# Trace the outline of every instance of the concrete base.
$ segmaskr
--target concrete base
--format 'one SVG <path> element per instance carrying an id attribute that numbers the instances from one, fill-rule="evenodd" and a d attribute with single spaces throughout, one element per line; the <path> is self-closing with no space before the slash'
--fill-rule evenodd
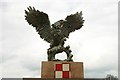
<path id="1" fill-rule="evenodd" d="M 84 76 L 83 63 L 84 62 L 73 62 L 59 61 L 43 61 L 42 63 L 41 78 L 82 78 L 83 80 Z"/>

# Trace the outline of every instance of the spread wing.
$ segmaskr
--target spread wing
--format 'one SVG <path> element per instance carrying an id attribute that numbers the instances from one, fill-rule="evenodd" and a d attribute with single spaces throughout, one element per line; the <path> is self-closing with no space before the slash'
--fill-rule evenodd
<path id="1" fill-rule="evenodd" d="M 41 38 L 50 43 L 51 39 L 51 31 L 50 22 L 47 14 L 43 12 L 41 12 L 38 10 L 37 10 L 33 7 L 32 9 L 31 5 L 29 8 L 28 6 L 28 10 L 29 11 L 25 10 L 25 21 L 26 19 L 28 23 L 34 27 L 35 27 L 36 31 L 37 31 Z"/>
<path id="2" fill-rule="evenodd" d="M 82 15 L 82 10 L 79 14 L 78 12 L 74 14 L 72 14 L 70 15 L 65 18 L 65 22 L 64 20 L 62 24 L 61 23 L 61 27 L 62 31 L 61 29 L 63 35 L 68 38 L 69 34 L 74 31 L 80 29 L 83 25 L 84 21 Z"/>

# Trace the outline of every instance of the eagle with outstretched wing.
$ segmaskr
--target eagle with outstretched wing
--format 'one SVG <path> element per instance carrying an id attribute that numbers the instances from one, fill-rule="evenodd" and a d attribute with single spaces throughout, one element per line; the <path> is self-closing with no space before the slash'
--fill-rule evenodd
<path id="1" fill-rule="evenodd" d="M 36 30 L 42 39 L 43 39 L 49 43 L 50 43 L 50 47 L 47 51 L 48 57 L 48 61 L 55 61 L 53 60 L 57 61 L 56 60 L 58 61 L 58 59 L 55 59 L 55 56 L 57 53 L 66 52 L 67 56 L 66 62 L 67 61 L 73 61 L 72 59 L 73 55 L 71 53 L 70 46 L 68 46 L 64 47 L 64 44 L 66 40 L 66 38 L 68 38 L 70 33 L 81 28 L 83 25 L 84 21 L 82 15 L 82 10 L 80 13 L 78 12 L 74 14 L 72 14 L 66 17 L 65 20 L 60 20 L 51 25 L 50 22 L 48 15 L 45 13 L 35 9 L 34 7 L 29 6 L 27 11 L 26 9 L 25 12 L 25 21 L 26 19 L 28 23 L 34 27 L 35 27 Z"/>

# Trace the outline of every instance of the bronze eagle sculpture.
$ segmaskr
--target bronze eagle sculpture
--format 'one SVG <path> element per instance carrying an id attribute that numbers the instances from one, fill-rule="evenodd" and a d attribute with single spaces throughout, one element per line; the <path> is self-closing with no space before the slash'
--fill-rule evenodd
<path id="1" fill-rule="evenodd" d="M 65 52 L 67 55 L 67 59 L 64 60 L 67 61 L 73 61 L 72 57 L 74 56 L 71 54 L 72 50 L 71 52 L 70 47 L 69 45 L 65 47 L 64 46 L 66 39 L 67 38 L 69 38 L 69 35 L 70 33 L 75 31 L 76 30 L 80 29 L 83 25 L 84 21 L 82 15 L 82 10 L 80 13 L 78 12 L 74 14 L 72 14 L 66 17 L 65 20 L 60 20 L 51 25 L 49 19 L 48 15 L 45 13 L 35 9 L 34 7 L 29 6 L 27 9 L 29 10 L 25 10 L 25 21 L 26 19 L 28 23 L 34 27 L 35 27 L 36 30 L 42 39 L 43 39 L 49 43 L 50 43 L 50 47 L 47 51 L 48 57 L 48 61 L 60 61 L 59 59 L 55 59 L 55 55 L 59 53 Z"/>

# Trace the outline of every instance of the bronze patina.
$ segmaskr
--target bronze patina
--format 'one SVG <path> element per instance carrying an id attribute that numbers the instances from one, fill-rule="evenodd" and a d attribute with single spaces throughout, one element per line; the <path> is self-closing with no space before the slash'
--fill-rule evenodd
<path id="1" fill-rule="evenodd" d="M 42 39 L 43 39 L 49 43 L 50 43 L 50 47 L 47 51 L 48 57 L 48 61 L 60 61 L 59 59 L 55 59 L 55 55 L 59 53 L 65 52 L 67 55 L 67 59 L 64 60 L 67 61 L 73 61 L 72 57 L 74 56 L 71 54 L 72 50 L 71 52 L 70 47 L 69 45 L 65 47 L 64 45 L 67 37 L 68 39 L 69 37 L 69 35 L 70 33 L 75 31 L 76 30 L 80 29 L 83 25 L 84 21 L 82 15 L 82 10 L 80 13 L 78 12 L 74 14 L 72 14 L 66 17 L 65 20 L 60 20 L 51 25 L 50 24 L 49 18 L 47 14 L 38 10 L 37 10 L 33 7 L 29 6 L 28 8 L 28 12 L 26 9 L 25 12 L 25 21 L 26 19 L 28 23 L 34 27 L 35 27 L 36 30 Z"/>

